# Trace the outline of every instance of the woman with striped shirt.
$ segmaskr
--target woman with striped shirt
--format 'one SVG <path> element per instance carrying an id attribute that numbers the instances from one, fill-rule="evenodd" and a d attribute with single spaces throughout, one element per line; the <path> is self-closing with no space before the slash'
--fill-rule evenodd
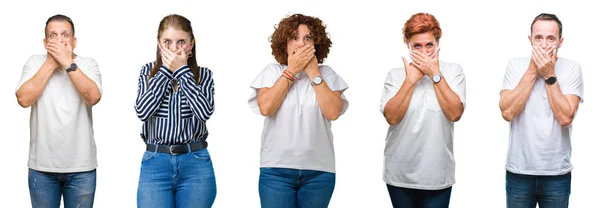
<path id="1" fill-rule="evenodd" d="M 195 42 L 190 21 L 181 15 L 170 15 L 163 18 L 159 25 L 156 61 L 144 65 L 140 73 L 137 97 L 135 107 L 138 117 L 144 122 L 141 132 L 141 136 L 147 147 L 142 159 L 137 196 L 138 207 L 211 207 L 216 196 L 216 183 L 213 168 L 206 141 L 208 134 L 205 124 L 214 111 L 214 86 L 211 69 L 198 66 L 195 55 Z"/>

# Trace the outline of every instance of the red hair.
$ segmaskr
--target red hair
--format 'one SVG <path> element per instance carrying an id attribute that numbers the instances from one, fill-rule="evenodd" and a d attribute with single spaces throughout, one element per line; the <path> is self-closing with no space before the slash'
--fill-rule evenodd
<path id="1" fill-rule="evenodd" d="M 408 19 L 404 25 L 403 29 L 404 41 L 407 45 L 411 37 L 416 34 L 426 33 L 431 32 L 438 43 L 442 35 L 442 32 L 439 23 L 433 15 L 426 13 L 418 13 L 413 15 Z"/>

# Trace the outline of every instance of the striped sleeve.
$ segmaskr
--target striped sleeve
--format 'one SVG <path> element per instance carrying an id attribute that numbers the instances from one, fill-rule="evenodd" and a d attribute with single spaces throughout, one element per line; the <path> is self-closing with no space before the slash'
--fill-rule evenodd
<path id="1" fill-rule="evenodd" d="M 209 68 L 200 67 L 199 72 L 200 79 L 197 85 L 193 74 L 188 66 L 184 64 L 184 66 L 177 70 L 174 76 L 179 83 L 184 96 L 186 97 L 195 116 L 201 121 L 206 122 L 214 112 L 214 84 L 212 76 L 212 72 Z"/>
<path id="2" fill-rule="evenodd" d="M 145 121 L 149 119 L 157 110 L 164 95 L 167 90 L 167 83 L 171 82 L 172 78 L 172 72 L 163 66 L 159 70 L 153 78 L 147 78 L 153 66 L 151 62 L 142 67 L 138 81 L 138 85 L 137 96 L 135 106 L 136 113 L 140 120 Z"/>

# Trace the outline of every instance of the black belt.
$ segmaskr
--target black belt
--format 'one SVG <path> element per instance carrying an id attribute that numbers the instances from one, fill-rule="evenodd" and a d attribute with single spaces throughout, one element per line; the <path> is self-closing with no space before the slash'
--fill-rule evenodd
<path id="1" fill-rule="evenodd" d="M 176 155 L 183 154 L 191 152 L 202 149 L 207 147 L 207 143 L 206 141 L 202 141 L 200 142 L 190 143 L 186 144 L 168 145 L 163 145 L 147 144 L 147 146 L 146 150 L 149 151 L 163 153 L 167 153 L 172 155 Z"/>

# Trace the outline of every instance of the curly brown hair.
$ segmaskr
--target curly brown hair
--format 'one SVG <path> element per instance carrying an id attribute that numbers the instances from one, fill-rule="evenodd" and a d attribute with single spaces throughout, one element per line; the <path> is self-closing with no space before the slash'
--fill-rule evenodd
<path id="1" fill-rule="evenodd" d="M 313 40 L 315 49 L 316 50 L 315 54 L 319 63 L 323 63 L 324 59 L 327 57 L 332 43 L 326 31 L 326 27 L 320 19 L 315 17 L 307 16 L 300 14 L 293 14 L 293 15 L 283 18 L 275 28 L 275 30 L 269 40 L 271 42 L 272 54 L 280 64 L 287 64 L 288 55 L 286 50 L 287 42 L 295 37 L 297 32 L 298 27 L 302 24 L 306 25 L 310 31 L 310 34 Z"/>

